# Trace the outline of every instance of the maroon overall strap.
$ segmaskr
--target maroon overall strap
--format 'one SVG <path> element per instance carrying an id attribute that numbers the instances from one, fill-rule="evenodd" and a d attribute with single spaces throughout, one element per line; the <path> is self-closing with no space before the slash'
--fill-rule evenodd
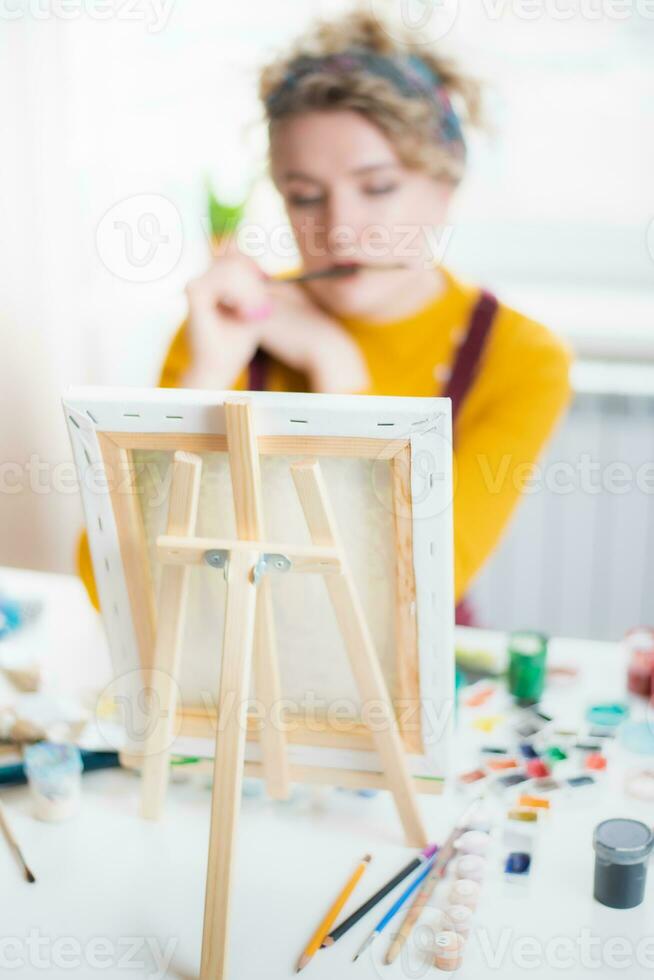
<path id="1" fill-rule="evenodd" d="M 483 291 L 472 312 L 466 337 L 460 348 L 446 389 L 442 396 L 452 398 L 452 420 L 454 424 L 462 407 L 465 398 L 474 382 L 481 364 L 483 353 L 491 331 L 499 304 L 493 295 Z M 472 626 L 476 625 L 474 611 L 465 597 L 458 604 L 456 610 L 456 625 Z"/>
<path id="2" fill-rule="evenodd" d="M 483 291 L 472 312 L 466 337 L 460 347 L 443 397 L 449 397 L 452 401 L 452 420 L 454 425 L 467 394 L 475 381 L 498 307 L 498 302 L 494 296 L 487 292 Z"/>
<path id="3" fill-rule="evenodd" d="M 464 400 L 476 377 L 486 343 L 489 336 L 498 306 L 497 299 L 488 292 L 482 291 L 480 298 L 473 309 L 466 337 L 460 348 L 446 389 L 442 396 L 452 398 L 452 419 L 454 424 Z M 262 348 L 258 348 L 248 367 L 248 390 L 255 391 L 265 390 L 268 371 L 269 357 Z"/>
<path id="4" fill-rule="evenodd" d="M 248 367 L 248 391 L 262 391 L 266 389 L 266 385 L 268 370 L 268 355 L 262 348 L 258 348 Z"/>

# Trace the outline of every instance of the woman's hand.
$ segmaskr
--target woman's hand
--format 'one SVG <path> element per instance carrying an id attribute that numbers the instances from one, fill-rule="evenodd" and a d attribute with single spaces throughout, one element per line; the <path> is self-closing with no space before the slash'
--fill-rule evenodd
<path id="1" fill-rule="evenodd" d="M 228 246 L 226 251 L 214 260 L 206 272 L 189 283 L 186 290 L 189 304 L 188 330 L 192 359 L 192 365 L 184 380 L 184 384 L 191 387 L 229 388 L 249 363 L 259 343 L 261 320 L 271 314 L 273 309 L 266 279 L 254 260 L 240 253 L 233 246 Z"/>
<path id="2" fill-rule="evenodd" d="M 312 390 L 333 393 L 365 391 L 369 383 L 366 365 L 357 346 L 338 323 L 316 305 L 298 284 L 269 280 L 254 260 L 239 252 L 231 243 L 202 276 L 191 281 L 186 288 L 189 305 L 188 325 L 192 364 L 183 381 L 187 387 L 229 388 L 249 363 L 259 345 L 282 363 L 307 375 Z"/>
<path id="3" fill-rule="evenodd" d="M 307 375 L 313 391 L 332 393 L 361 392 L 369 386 L 369 378 L 366 365 L 360 350 L 339 323 L 318 307 L 299 284 L 270 281 L 268 287 L 268 295 L 272 301 L 273 310 L 258 323 L 260 335 L 259 344 L 279 361 Z"/>

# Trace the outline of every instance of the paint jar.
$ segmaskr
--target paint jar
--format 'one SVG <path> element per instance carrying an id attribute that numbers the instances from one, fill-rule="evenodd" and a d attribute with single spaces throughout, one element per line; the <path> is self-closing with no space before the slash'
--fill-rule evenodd
<path id="1" fill-rule="evenodd" d="M 434 962 L 437 968 L 444 971 L 452 972 L 458 969 L 462 965 L 463 951 L 465 942 L 462 936 L 452 931 L 442 931 L 437 934 L 434 941 Z"/>
<path id="2" fill-rule="evenodd" d="M 548 644 L 548 639 L 544 634 L 534 631 L 516 631 L 509 635 L 509 690 L 520 704 L 533 704 L 539 701 L 543 693 L 546 676 L 546 663 Z"/>
<path id="3" fill-rule="evenodd" d="M 549 777 L 551 775 L 551 771 L 547 765 L 542 759 L 541 758 L 528 760 L 525 766 L 525 771 L 530 778 L 535 778 L 540 779 Z"/>
<path id="4" fill-rule="evenodd" d="M 518 806 L 521 807 L 537 809 L 539 812 L 548 811 L 551 805 L 550 800 L 540 797 L 528 794 L 522 794 L 518 800 Z"/>
<path id="5" fill-rule="evenodd" d="M 513 851 L 506 855 L 504 863 L 504 869 L 505 879 L 512 882 L 527 880 L 531 871 L 532 863 L 532 854 L 528 851 Z"/>
<path id="6" fill-rule="evenodd" d="M 654 627 L 637 627 L 627 632 L 623 641 L 629 660 L 627 676 L 627 686 L 629 691 L 637 696 L 650 697 L 652 693 L 652 678 L 654 670 Z"/>
<path id="7" fill-rule="evenodd" d="M 460 786 L 470 786 L 477 783 L 487 778 L 486 772 L 482 769 L 476 769 L 467 771 L 459 775 L 458 779 Z M 478 790 L 477 786 L 474 790 Z"/>
<path id="8" fill-rule="evenodd" d="M 643 770 L 629 773 L 625 780 L 625 791 L 630 797 L 651 803 L 654 802 L 654 771 L 650 770 Z"/>
<path id="9" fill-rule="evenodd" d="M 456 841 L 455 844 L 456 850 L 463 854 L 484 855 L 488 850 L 490 839 L 488 833 L 477 830 L 472 830 L 464 832 Z"/>
<path id="10" fill-rule="evenodd" d="M 83 767 L 80 752 L 76 746 L 41 742 L 24 748 L 24 764 L 34 806 L 34 815 L 39 819 L 46 821 L 59 821 L 67 819 L 78 811 L 81 795 L 81 775 Z"/>
<path id="11" fill-rule="evenodd" d="M 654 844 L 654 833 L 647 825 L 637 820 L 619 818 L 603 821 L 595 828 L 593 839 L 595 854 L 594 898 L 603 905 L 618 909 L 634 908 L 642 903 L 645 889 L 648 858 Z"/>
<path id="12" fill-rule="evenodd" d="M 452 931 L 461 936 L 464 940 L 468 938 L 470 932 L 472 920 L 474 914 L 472 909 L 464 905 L 448 905 L 443 912 L 443 926 L 445 931 Z"/>
<path id="13" fill-rule="evenodd" d="M 452 884 L 448 894 L 448 904 L 462 904 L 474 911 L 478 903 L 481 889 L 480 884 L 476 881 L 468 879 L 457 879 Z"/>
<path id="14" fill-rule="evenodd" d="M 466 819 L 466 830 L 470 831 L 474 830 L 489 834 L 493 826 L 493 817 L 489 810 L 484 807 L 477 809 L 470 817 Z"/>
<path id="15" fill-rule="evenodd" d="M 619 726 L 629 715 L 629 709 L 627 705 L 619 702 L 609 702 L 607 703 L 601 703 L 589 706 L 586 712 L 586 720 L 590 725 L 595 727 L 602 735 L 611 734 L 612 730 Z"/>
<path id="16" fill-rule="evenodd" d="M 585 768 L 590 771 L 595 772 L 602 772 L 606 770 L 607 766 L 607 759 L 602 753 L 590 753 L 585 760 Z"/>
<path id="17" fill-rule="evenodd" d="M 536 808 L 520 807 L 514 807 L 507 812 L 507 819 L 523 823 L 537 823 L 539 818 L 539 812 Z"/>
<path id="18" fill-rule="evenodd" d="M 0 638 L 20 628 L 23 622 L 20 605 L 19 603 L 6 597 L 0 595 Z"/>
<path id="19" fill-rule="evenodd" d="M 454 874 L 456 878 L 463 879 L 467 879 L 480 882 L 484 879 L 487 866 L 487 861 L 484 857 L 474 854 L 464 854 L 456 859 L 454 863 Z"/>

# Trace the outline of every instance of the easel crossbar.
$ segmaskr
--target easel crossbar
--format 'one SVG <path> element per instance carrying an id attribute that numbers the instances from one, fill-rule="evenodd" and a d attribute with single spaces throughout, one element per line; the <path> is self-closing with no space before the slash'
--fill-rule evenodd
<path id="1" fill-rule="evenodd" d="M 291 571 L 321 574 L 339 574 L 343 568 L 341 556 L 336 548 L 291 545 L 286 543 L 282 543 L 221 539 L 202 537 L 185 537 L 162 535 L 157 538 L 157 557 L 164 565 L 199 565 L 204 563 L 206 553 L 210 551 L 225 551 L 231 553 L 255 550 L 263 554 L 281 554 L 288 558 L 291 563 Z"/>

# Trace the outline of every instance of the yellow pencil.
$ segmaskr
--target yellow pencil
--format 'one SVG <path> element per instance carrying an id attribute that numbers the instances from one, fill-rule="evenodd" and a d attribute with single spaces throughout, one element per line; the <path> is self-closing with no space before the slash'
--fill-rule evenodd
<path id="1" fill-rule="evenodd" d="M 371 860 L 371 855 L 367 854 L 362 860 L 327 913 L 315 932 L 299 960 L 296 972 L 300 972 L 308 963 L 321 945 L 323 940 L 329 933 L 336 919 L 354 890 Z"/>

